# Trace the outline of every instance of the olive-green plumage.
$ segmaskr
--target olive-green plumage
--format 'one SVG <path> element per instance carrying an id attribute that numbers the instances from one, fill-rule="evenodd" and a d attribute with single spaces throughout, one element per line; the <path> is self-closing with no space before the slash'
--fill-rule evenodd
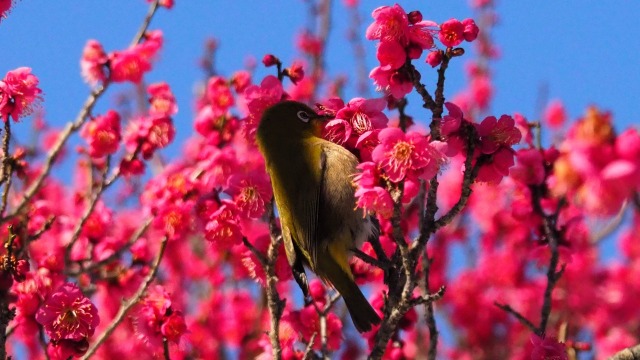
<path id="1" fill-rule="evenodd" d="M 307 265 L 320 277 L 331 284 L 343 297 L 355 326 L 361 332 L 370 330 L 373 324 L 378 324 L 380 319 L 356 284 L 348 264 L 348 252 L 376 231 L 371 219 L 355 207 L 354 189 L 352 185 L 352 178 L 358 163 L 357 158 L 345 148 L 320 138 L 321 122 L 326 118 L 317 114 L 306 105 L 291 100 L 274 105 L 265 112 L 257 129 L 258 146 L 266 161 L 267 170 L 270 175 L 280 219 L 287 258 L 293 270 L 294 278 L 308 297 L 308 284 L 303 265 Z"/>

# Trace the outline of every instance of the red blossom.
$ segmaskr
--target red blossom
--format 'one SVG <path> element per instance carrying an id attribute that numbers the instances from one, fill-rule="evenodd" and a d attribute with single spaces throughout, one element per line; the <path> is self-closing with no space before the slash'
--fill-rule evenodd
<path id="1" fill-rule="evenodd" d="M 108 61 L 108 57 L 100 43 L 95 40 L 88 40 L 84 48 L 80 62 L 82 76 L 86 82 L 92 85 L 95 85 L 102 82 L 106 79 L 105 69 Z"/>
<path id="2" fill-rule="evenodd" d="M 462 43 L 465 39 L 464 33 L 465 31 L 465 25 L 456 19 L 451 19 L 446 21 L 440 25 L 439 39 L 444 46 L 449 47 L 454 47 Z"/>
<path id="3" fill-rule="evenodd" d="M 48 336 L 55 342 L 62 340 L 83 341 L 91 337 L 100 321 L 97 309 L 90 299 L 83 295 L 80 289 L 74 284 L 70 283 L 66 283 L 53 293 L 49 297 L 41 306 L 36 315 L 36 319 L 44 328 Z"/>
<path id="4" fill-rule="evenodd" d="M 439 142 L 434 142 L 430 144 L 425 137 L 415 132 L 403 133 L 400 129 L 394 128 L 386 128 L 381 131 L 378 136 L 381 143 L 374 150 L 372 154 L 372 158 L 384 171 L 387 178 L 393 182 L 399 182 L 405 178 L 408 174 L 419 177 L 430 178 L 436 174 L 441 164 L 445 162 L 445 156 L 436 146 L 445 149 L 444 144 Z"/>
<path id="5" fill-rule="evenodd" d="M 149 100 L 150 104 L 149 114 L 153 116 L 164 117 L 169 117 L 174 115 L 177 113 L 178 109 L 175 98 L 169 86 L 165 81 L 151 84 L 146 88 L 150 96 Z"/>
<path id="6" fill-rule="evenodd" d="M 492 116 L 486 117 L 480 124 L 476 125 L 481 142 L 480 149 L 484 154 L 491 154 L 498 150 L 501 147 L 509 147 L 520 142 L 522 136 L 520 132 L 515 126 L 515 120 L 510 116 L 506 115 L 502 115 L 499 120 Z"/>
<path id="7" fill-rule="evenodd" d="M 110 109 L 104 116 L 98 116 L 91 121 L 86 123 L 81 132 L 81 136 L 86 140 L 89 146 L 89 155 L 94 158 L 98 158 L 115 153 L 118 149 L 121 140 L 120 117 L 118 113 Z"/>
<path id="8" fill-rule="evenodd" d="M 42 99 L 42 90 L 38 87 L 39 79 L 31 73 L 31 68 L 25 67 L 21 67 L 7 72 L 4 79 L 0 84 L 0 114 L 6 122 L 10 114 L 14 121 L 18 121 L 19 118 L 30 115 Z"/>
<path id="9" fill-rule="evenodd" d="M 568 358 L 566 348 L 564 344 L 557 341 L 557 339 L 551 337 L 547 337 L 541 338 L 536 335 L 531 335 L 531 342 L 533 343 L 534 347 L 531 353 L 531 360 L 567 360 Z"/>

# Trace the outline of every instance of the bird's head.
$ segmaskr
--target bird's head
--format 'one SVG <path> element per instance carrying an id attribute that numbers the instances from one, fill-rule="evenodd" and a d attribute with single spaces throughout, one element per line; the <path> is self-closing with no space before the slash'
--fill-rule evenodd
<path id="1" fill-rule="evenodd" d="M 324 122 L 331 117 L 326 115 L 321 115 L 306 105 L 302 103 L 294 101 L 284 101 L 272 106 L 264 112 L 257 130 L 257 136 L 260 141 L 270 140 L 277 141 L 283 141 L 294 138 L 302 138 L 312 136 L 320 136 Z"/>

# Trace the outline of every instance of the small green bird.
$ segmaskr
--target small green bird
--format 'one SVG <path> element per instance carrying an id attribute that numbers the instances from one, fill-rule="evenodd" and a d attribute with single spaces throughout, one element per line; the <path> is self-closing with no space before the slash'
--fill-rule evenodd
<path id="1" fill-rule="evenodd" d="M 368 331 L 381 320 L 355 282 L 348 261 L 349 252 L 370 236 L 378 232 L 369 214 L 365 216 L 361 209 L 355 209 L 355 199 L 352 178 L 358 164 L 357 158 L 345 148 L 321 138 L 322 122 L 329 117 L 320 115 L 304 104 L 293 101 L 286 101 L 277 104 L 265 111 L 257 130 L 257 144 L 266 161 L 266 167 L 271 179 L 275 200 L 279 213 L 287 258 L 293 270 L 294 278 L 308 298 L 308 282 L 303 265 L 310 267 L 319 277 L 328 282 L 341 294 L 344 299 L 356 329 L 361 332 Z"/>

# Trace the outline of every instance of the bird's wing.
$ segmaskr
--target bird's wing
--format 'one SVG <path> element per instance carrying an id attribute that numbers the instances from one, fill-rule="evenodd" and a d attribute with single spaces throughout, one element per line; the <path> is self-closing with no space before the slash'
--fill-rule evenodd
<path id="1" fill-rule="evenodd" d="M 318 243 L 318 248 L 328 247 L 330 242 L 342 242 L 346 247 L 350 247 L 355 235 L 354 231 L 358 228 L 361 220 L 354 216 L 355 199 L 352 181 L 358 161 L 354 155 L 343 147 L 330 142 L 323 142 L 321 146 L 322 150 L 322 157 L 321 182 L 318 207 L 319 215 L 315 236 Z"/>

